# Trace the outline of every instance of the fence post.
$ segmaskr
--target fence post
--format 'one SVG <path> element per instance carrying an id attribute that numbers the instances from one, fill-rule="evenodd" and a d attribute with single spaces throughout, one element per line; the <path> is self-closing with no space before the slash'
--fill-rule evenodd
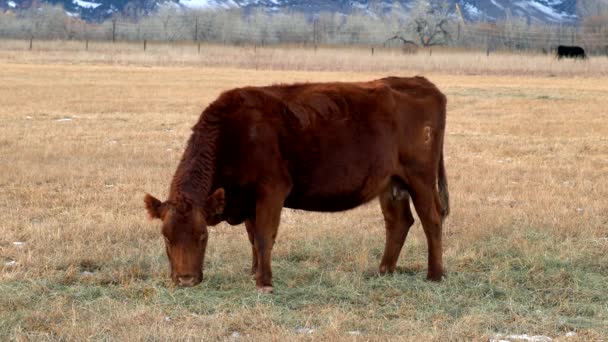
<path id="1" fill-rule="evenodd" d="M 116 19 L 113 19 L 112 22 L 112 42 L 115 43 L 116 24 Z"/>
<path id="2" fill-rule="evenodd" d="M 29 50 L 32 50 L 33 44 L 33 34 L 30 38 L 29 46 Z"/>
<path id="3" fill-rule="evenodd" d="M 146 51 L 147 45 L 147 41 L 148 40 L 144 39 L 143 44 L 143 50 Z"/>
<path id="4" fill-rule="evenodd" d="M 373 57 L 374 53 L 374 47 L 371 47 L 371 54 Z"/>
<path id="5" fill-rule="evenodd" d="M 575 32 L 574 30 L 576 29 L 572 28 L 571 31 L 571 45 L 574 45 L 575 39 Z"/>
<path id="6" fill-rule="evenodd" d="M 198 54 L 200 54 L 201 48 L 201 44 L 202 43 L 198 42 Z"/>
<path id="7" fill-rule="evenodd" d="M 85 46 L 85 50 L 88 51 L 89 40 L 87 39 L 86 38 Z"/>
<path id="8" fill-rule="evenodd" d="M 313 42 L 315 53 L 317 49 L 317 46 L 319 39 L 318 35 L 319 37 L 318 19 L 315 19 L 313 22 Z"/>
<path id="9" fill-rule="evenodd" d="M 198 19 L 199 21 L 198 15 L 195 19 L 195 29 L 194 40 L 197 41 L 198 41 Z"/>

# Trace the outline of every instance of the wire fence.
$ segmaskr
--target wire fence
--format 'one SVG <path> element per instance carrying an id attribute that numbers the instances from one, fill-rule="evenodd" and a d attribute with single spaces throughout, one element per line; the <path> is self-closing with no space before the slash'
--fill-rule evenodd
<path id="1" fill-rule="evenodd" d="M 0 17 L 0 37 L 35 40 L 46 39 L 109 41 L 199 42 L 204 43 L 272 45 L 277 44 L 328 45 L 399 46 L 407 42 L 410 46 L 423 45 L 416 33 L 396 24 L 378 22 L 372 25 L 353 22 L 340 25 L 325 25 L 316 21 L 308 22 L 300 20 L 273 22 L 255 22 L 244 20 L 231 20 L 208 16 L 183 15 L 177 16 L 156 17 L 152 19 L 133 22 L 126 20 L 114 19 L 95 24 L 71 18 L 67 20 L 54 20 L 50 18 L 38 18 L 22 20 Z M 608 27 L 594 32 L 587 32 L 580 27 L 504 25 L 500 26 L 494 25 L 457 22 L 450 25 L 442 45 L 467 48 L 475 48 L 489 51 L 498 50 L 530 50 L 548 52 L 557 45 L 581 45 L 589 54 L 608 54 Z M 402 39 L 390 40 L 391 37 L 399 37 Z"/>

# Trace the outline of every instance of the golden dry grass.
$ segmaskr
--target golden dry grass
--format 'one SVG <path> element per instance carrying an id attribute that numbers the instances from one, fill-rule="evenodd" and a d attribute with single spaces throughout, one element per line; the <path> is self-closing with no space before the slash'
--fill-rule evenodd
<path id="1" fill-rule="evenodd" d="M 29 41 L 13 40 L 0 40 L 0 60 L 21 63 L 45 63 L 114 65 L 177 66 L 245 68 L 264 70 L 295 70 L 400 73 L 421 73 L 438 72 L 444 74 L 467 75 L 499 75 L 593 77 L 608 76 L 608 57 L 600 55 L 592 56 L 586 61 L 566 59 L 558 61 L 554 55 L 546 55 L 531 52 L 519 54 L 504 52 L 492 52 L 489 56 L 483 51 L 471 51 L 436 47 L 432 49 L 420 49 L 416 54 L 405 54 L 400 48 L 389 48 L 375 47 L 373 56 L 369 47 L 320 47 L 316 50 L 306 46 L 229 46 L 213 44 L 202 44 L 199 54 L 197 44 L 189 42 L 173 43 L 147 42 L 147 51 L 143 52 L 143 42 L 101 42 L 91 41 L 86 51 L 84 41 L 33 41 L 33 51 L 29 51 Z"/>
<path id="2" fill-rule="evenodd" d="M 366 80 L 387 75 L 382 69 L 372 72 L 287 71 L 199 67 L 195 62 L 176 66 L 133 53 L 130 66 L 103 62 L 63 51 L 57 61 L 39 52 L 0 50 L 0 209 L 0 339 L 67 340 L 442 340 L 487 340 L 499 334 L 546 335 L 558 340 L 605 340 L 608 324 L 608 84 L 603 77 L 568 78 L 568 71 L 556 77 L 525 75 L 460 75 L 440 69 L 423 73 L 448 95 L 448 122 L 445 152 L 453 210 L 445 229 L 445 260 L 449 277 L 439 285 L 425 282 L 427 244 L 418 222 L 413 227 L 399 262 L 406 271 L 391 277 L 375 276 L 385 236 L 377 202 L 344 213 L 324 214 L 284 210 L 273 260 L 276 294 L 259 297 L 249 273 L 250 248 L 243 226 L 220 225 L 212 229 L 203 284 L 191 289 L 174 289 L 167 276 L 167 265 L 157 223 L 149 221 L 141 204 L 145 190 L 163 199 L 191 128 L 204 107 L 223 90 L 237 86 L 299 81 Z M 528 57 L 507 57 L 531 68 Z M 310 334 L 298 332 L 298 328 L 314 329 Z"/>

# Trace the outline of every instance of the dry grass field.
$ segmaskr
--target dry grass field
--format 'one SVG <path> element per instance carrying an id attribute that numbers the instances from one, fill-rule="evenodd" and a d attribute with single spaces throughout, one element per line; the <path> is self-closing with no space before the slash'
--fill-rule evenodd
<path id="1" fill-rule="evenodd" d="M 16 63 L 41 63 L 94 65 L 173 66 L 245 68 L 259 70 L 368 72 L 383 73 L 437 73 L 457 75 L 494 75 L 545 76 L 549 77 L 562 76 L 608 77 L 608 56 L 593 55 L 585 62 L 570 60 L 557 60 L 554 55 L 545 55 L 538 53 L 524 53 L 518 54 L 496 51 L 487 56 L 485 51 L 448 50 L 438 47 L 431 49 L 420 49 L 416 54 L 408 54 L 397 48 L 384 48 L 376 46 L 372 56 L 371 47 L 320 47 L 316 50 L 311 47 L 293 46 L 256 46 L 251 45 L 233 46 L 202 44 L 199 52 L 198 45 L 190 42 L 170 43 L 148 42 L 144 52 L 143 43 L 123 42 L 89 42 L 87 51 L 85 41 L 34 41 L 29 52 L 29 41 L 9 40 L 0 40 L 0 60 Z"/>
<path id="2" fill-rule="evenodd" d="M 349 51 L 297 59 L 275 67 L 269 59 L 259 70 L 244 57 L 240 66 L 228 50 L 202 65 L 183 61 L 183 55 L 156 59 L 140 54 L 90 53 L 54 50 L 29 52 L 6 46 L 5 41 L 0 62 L 0 340 L 198 340 L 255 341 L 324 340 L 486 341 L 494 339 L 517 340 L 505 335 L 542 335 L 555 341 L 605 341 L 608 334 L 608 104 L 607 63 L 594 58 L 586 64 L 570 61 L 558 65 L 547 56 L 504 56 L 497 62 L 479 65 L 480 56 L 458 53 L 452 62 L 446 52 L 439 67 L 424 66 L 423 62 L 402 67 L 392 55 L 379 56 L 371 66 Z M 367 80 L 392 74 L 408 76 L 421 73 L 437 84 L 449 98 L 445 150 L 452 211 L 446 222 L 444 259 L 449 277 L 439 284 L 426 282 L 426 240 L 417 219 L 399 259 L 402 272 L 381 278 L 376 272 L 384 246 L 384 229 L 377 201 L 347 212 L 328 214 L 284 210 L 273 257 L 274 295 L 258 295 L 250 273 L 250 248 L 244 227 L 222 224 L 212 228 L 205 266 L 205 279 L 197 288 L 175 289 L 167 275 L 168 267 L 158 223 L 148 220 L 141 200 L 146 191 L 165 199 L 170 180 L 193 125 L 204 107 L 222 91 L 237 86 L 299 81 Z"/>

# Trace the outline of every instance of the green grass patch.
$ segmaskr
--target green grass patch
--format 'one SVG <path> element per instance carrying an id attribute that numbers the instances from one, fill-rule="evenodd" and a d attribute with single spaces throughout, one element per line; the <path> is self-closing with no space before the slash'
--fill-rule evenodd
<path id="1" fill-rule="evenodd" d="M 493 238 L 467 246 L 467 252 L 478 257 L 472 259 L 455 256 L 447 259 L 448 277 L 440 284 L 424 281 L 426 267 L 381 277 L 371 270 L 359 272 L 344 266 L 343 254 L 331 249 L 342 247 L 349 249 L 355 247 L 336 239 L 329 239 L 320 244 L 312 241 L 302 243 L 285 257 L 274 259 L 275 291 L 274 295 L 259 295 L 254 289 L 254 280 L 241 264 L 243 260 L 229 260 L 226 265 L 211 261 L 205 272 L 205 281 L 195 288 L 183 289 L 173 287 L 162 273 L 148 267 L 142 270 L 147 276 L 135 278 L 129 284 L 94 284 L 81 278 L 67 284 L 60 282 L 66 276 L 59 270 L 54 277 L 25 280 L 4 280 L 0 284 L 2 314 L 4 318 L 0 324 L 0 336 L 11 336 L 15 330 L 34 332 L 41 327 L 68 324 L 69 315 L 38 315 L 43 311 L 54 312 L 91 312 L 103 322 L 113 316 L 117 306 L 121 310 L 150 309 L 177 320 L 189 317 L 237 317 L 261 311 L 266 322 L 287 331 L 306 326 L 321 331 L 334 328 L 385 335 L 400 335 L 407 326 L 416 326 L 430 335 L 437 325 L 449 329 L 471 319 L 478 333 L 496 334 L 505 332 L 542 334 L 553 336 L 565 331 L 590 329 L 600 333 L 606 333 L 608 293 L 605 288 L 608 278 L 605 269 L 608 259 L 599 249 L 584 248 L 573 258 L 564 256 L 560 242 L 539 230 L 528 230 L 523 237 L 497 233 Z M 406 244 L 400 264 L 406 268 L 416 254 L 425 254 L 424 240 Z M 245 330 L 254 328 L 246 323 L 232 324 L 224 322 L 226 330 Z M 368 250 L 371 263 L 378 261 L 382 244 Z M 242 272 L 222 273 L 226 267 L 242 268 Z M 113 270 L 101 264 L 96 270 L 101 273 Z M 112 263 L 111 267 L 129 267 L 127 263 Z M 460 336 L 466 336 L 466 331 L 459 331 Z M 583 243 L 572 240 L 563 243 Z"/>

